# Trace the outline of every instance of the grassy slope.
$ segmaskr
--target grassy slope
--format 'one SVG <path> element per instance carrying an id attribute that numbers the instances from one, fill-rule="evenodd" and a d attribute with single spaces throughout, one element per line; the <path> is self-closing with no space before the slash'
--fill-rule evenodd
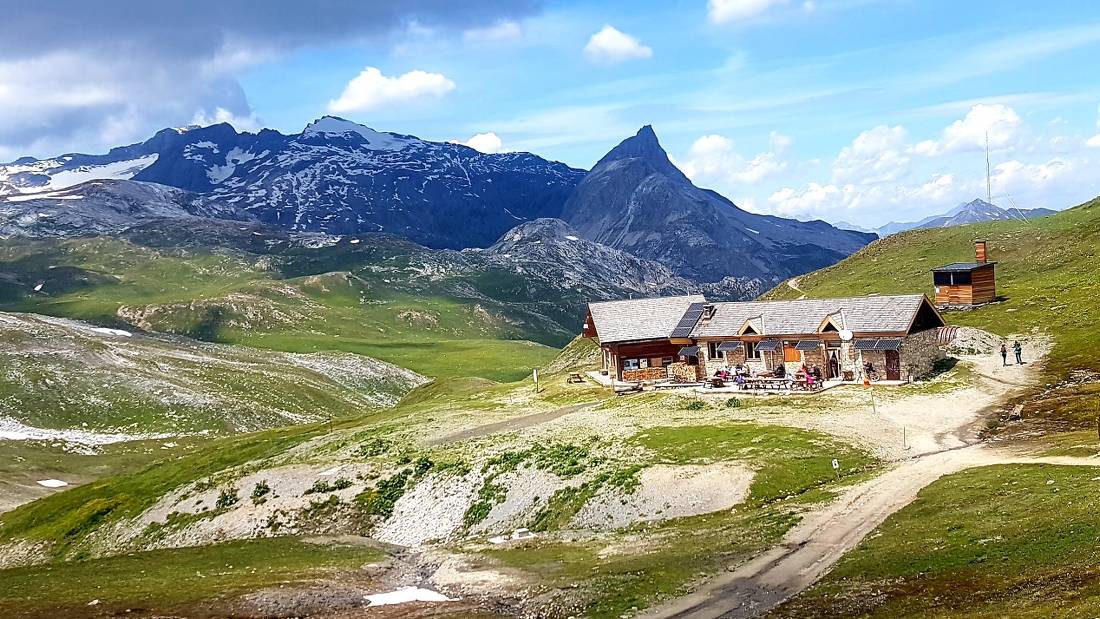
<path id="1" fill-rule="evenodd" d="M 972 470 L 952 475 L 924 489 L 915 503 L 896 514 L 844 559 L 827 579 L 777 612 L 779 616 L 867 616 L 1000 617 L 1095 616 L 1100 609 L 1095 542 L 1100 533 L 1096 518 L 1096 470 L 1090 467 L 1008 466 Z M 1100 384 L 1066 379 L 1100 369 L 1100 330 L 1094 327 L 1100 312 L 1100 282 L 1095 266 L 1100 244 L 1100 203 L 1100 198 L 1050 217 L 1023 222 L 998 222 L 944 229 L 912 231 L 881 240 L 836 266 L 799 278 L 798 286 L 810 297 L 921 291 L 932 294 L 930 268 L 970 257 L 975 239 L 987 239 L 997 264 L 998 292 L 1004 300 L 974 311 L 946 313 L 950 323 L 974 326 L 1004 335 L 1042 330 L 1055 338 L 1055 348 L 1044 369 L 1049 384 L 1022 399 L 1025 421 L 994 428 L 1008 436 L 1021 436 L 1053 454 L 1095 455 L 1095 425 L 1100 409 Z M 768 294 L 774 298 L 790 298 L 800 294 L 784 284 Z"/>
<path id="2" fill-rule="evenodd" d="M 368 546 L 331 543 L 311 543 L 288 537 L 229 542 L 203 547 L 137 553 L 90 561 L 4 570 L 0 570 L 0 613 L 4 617 L 53 617 L 116 616 L 141 608 L 140 616 L 190 615 L 200 609 L 199 616 L 229 616 L 235 596 L 260 588 L 304 584 L 336 572 L 351 570 L 386 557 L 382 551 Z M 87 605 L 93 600 L 100 600 L 93 608 Z"/>
<path id="3" fill-rule="evenodd" d="M 649 427 L 603 456 L 582 458 L 584 465 L 631 475 L 647 463 L 695 463 L 734 459 L 758 469 L 748 503 L 734 511 L 651 524 L 588 541 L 558 542 L 551 532 L 568 526 L 569 517 L 584 503 L 562 502 L 544 520 L 552 534 L 516 550 L 490 550 L 489 557 L 530 573 L 546 591 L 579 589 L 586 614 L 615 617 L 633 606 L 643 607 L 684 589 L 702 573 L 715 573 L 773 544 L 798 518 L 797 513 L 809 503 L 829 498 L 834 487 L 858 479 L 879 464 L 870 455 L 819 433 L 750 423 L 712 423 L 712 413 L 685 408 L 695 400 L 661 394 L 656 397 L 617 398 L 599 388 L 566 384 L 565 375 L 576 363 L 563 363 L 560 374 L 547 374 L 541 392 L 535 396 L 528 382 L 502 385 L 476 379 L 436 383 L 423 388 L 394 409 L 366 418 L 337 419 L 332 425 L 297 426 L 214 441 L 195 452 L 154 463 L 139 472 L 102 480 L 61 492 L 0 515 L 0 538 L 51 541 L 53 557 L 79 561 L 88 555 L 88 535 L 147 508 L 168 491 L 190 481 L 223 479 L 225 469 L 245 464 L 251 470 L 311 439 L 331 440 L 335 446 L 383 435 L 397 446 L 388 456 L 410 461 L 425 455 L 436 461 L 452 457 L 469 463 L 491 444 L 447 445 L 424 451 L 407 442 L 438 416 L 467 419 L 470 426 L 516 415 L 500 403 L 528 410 L 547 410 L 582 402 L 601 403 L 609 414 L 649 420 Z M 562 356 L 573 361 L 589 357 L 593 347 L 590 341 L 577 340 Z M 653 419 L 655 415 L 668 419 L 698 418 L 698 425 L 668 427 Z M 845 465 L 838 482 L 828 461 L 838 456 Z M 558 438 L 587 445 L 583 435 Z M 610 544 L 624 549 L 613 554 L 600 552 Z M 316 453 L 328 453 L 331 447 L 315 444 Z M 11 596 L 0 593 L 0 606 Z M 640 533 L 648 542 L 636 544 Z"/>
<path id="4" fill-rule="evenodd" d="M 299 248 L 266 254 L 240 249 L 155 248 L 113 238 L 59 240 L 0 239 L 0 309 L 83 319 L 100 324 L 121 326 L 128 322 L 154 330 L 210 340 L 301 352 L 336 350 L 367 354 L 434 377 L 483 376 L 494 379 L 516 379 L 553 358 L 556 349 L 524 339 L 560 347 L 571 337 L 558 324 L 570 322 L 567 310 L 493 271 L 422 274 L 413 249 L 397 242 L 377 247 L 343 245 L 316 249 Z M 41 281 L 44 295 L 30 290 Z"/>
<path id="5" fill-rule="evenodd" d="M 636 526 L 626 531 L 579 542 L 539 541 L 487 551 L 491 557 L 536 576 L 542 592 L 580 587 L 580 615 L 613 618 L 685 591 L 702 574 L 715 574 L 774 545 L 797 520 L 800 507 L 830 497 L 831 490 L 877 468 L 877 462 L 866 453 L 816 432 L 747 423 L 730 424 L 649 428 L 627 441 L 627 447 L 640 447 L 645 455 L 642 461 L 675 464 L 694 464 L 728 460 L 741 461 L 757 469 L 747 502 L 733 510 Z M 835 456 L 845 463 L 839 482 L 834 475 L 830 462 Z M 632 550 L 618 547 L 626 543 Z"/>
<path id="6" fill-rule="evenodd" d="M 1100 370 L 1100 330 L 1096 325 L 1100 312 L 1100 276 L 1096 270 L 1100 252 L 1100 198 L 1052 216 L 1028 221 L 995 222 L 941 229 L 910 231 L 883 239 L 836 265 L 799 278 L 798 285 L 809 297 L 823 297 L 922 291 L 933 296 L 931 269 L 942 264 L 972 259 L 974 239 L 988 239 L 991 258 L 996 261 L 998 293 L 1004 300 L 973 311 L 948 312 L 945 317 L 953 324 L 978 327 L 1002 335 L 1041 330 L 1055 337 L 1055 347 L 1044 368 L 1050 383 L 1059 383 L 1075 369 Z M 1098 412 L 1086 386 L 1072 385 L 1029 404 L 1024 417 L 1044 417 L 1049 421 L 1046 430 L 1072 430 L 1095 425 Z M 766 295 L 772 298 L 795 298 L 801 294 L 783 283 Z"/>
<path id="7" fill-rule="evenodd" d="M 23 315 L 0 314 L 0 367 L 6 368 L 0 376 L 0 414 L 37 428 L 70 429 L 140 434 L 243 431 L 363 413 L 397 402 L 422 379 L 393 366 L 350 355 L 321 354 L 304 357 L 231 346 L 207 344 L 181 338 L 103 335 L 76 323 Z"/>
<path id="8" fill-rule="evenodd" d="M 945 477 L 922 491 L 914 503 L 891 517 L 857 549 L 848 554 L 824 581 L 773 615 L 784 617 L 824 617 L 847 616 L 886 617 L 1094 617 L 1100 615 L 1100 550 L 1097 546 L 1097 514 L 1100 509 L 1100 482 L 1095 468 L 1043 465 L 982 467 Z"/>

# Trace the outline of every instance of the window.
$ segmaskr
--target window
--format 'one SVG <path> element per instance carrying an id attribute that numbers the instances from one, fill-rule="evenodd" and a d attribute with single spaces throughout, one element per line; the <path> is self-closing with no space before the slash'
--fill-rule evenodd
<path id="1" fill-rule="evenodd" d="M 725 357 L 725 353 L 719 350 L 720 342 L 708 342 L 708 359 L 719 359 Z"/>
<path id="2" fill-rule="evenodd" d="M 674 358 L 670 356 L 666 357 L 661 358 L 661 365 L 663 366 L 667 366 L 673 363 L 674 362 Z"/>
<path id="3" fill-rule="evenodd" d="M 830 350 L 839 349 L 841 348 L 841 342 L 838 340 L 830 340 L 825 342 L 826 348 Z"/>
<path id="4" fill-rule="evenodd" d="M 938 286 L 967 285 L 971 284 L 971 273 L 967 272 L 934 272 L 934 284 Z"/>
<path id="5" fill-rule="evenodd" d="M 639 368 L 639 360 L 635 358 L 629 359 L 623 359 L 623 370 L 634 370 Z"/>
<path id="6" fill-rule="evenodd" d="M 744 342 L 745 351 L 746 359 L 754 360 L 758 360 L 762 358 L 761 354 L 756 348 L 756 342 Z"/>

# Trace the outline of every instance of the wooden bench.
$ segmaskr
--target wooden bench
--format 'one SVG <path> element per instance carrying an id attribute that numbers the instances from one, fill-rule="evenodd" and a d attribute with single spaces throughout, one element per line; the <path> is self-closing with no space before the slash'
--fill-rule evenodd
<path id="1" fill-rule="evenodd" d="M 585 379 L 582 377 L 580 373 L 570 373 L 566 382 L 575 384 L 578 383 L 586 383 Z"/>

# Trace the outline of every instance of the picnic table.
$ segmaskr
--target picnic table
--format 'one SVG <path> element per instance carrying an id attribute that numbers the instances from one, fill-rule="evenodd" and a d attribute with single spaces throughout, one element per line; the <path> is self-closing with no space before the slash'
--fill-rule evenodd
<path id="1" fill-rule="evenodd" d="M 743 384 L 743 388 L 747 390 L 789 390 L 792 380 L 787 378 L 761 377 L 746 378 Z"/>

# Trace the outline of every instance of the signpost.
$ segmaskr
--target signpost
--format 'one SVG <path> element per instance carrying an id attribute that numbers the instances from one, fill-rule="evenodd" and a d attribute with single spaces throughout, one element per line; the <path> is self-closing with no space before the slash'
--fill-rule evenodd
<path id="1" fill-rule="evenodd" d="M 863 383 L 864 387 L 869 389 L 872 408 L 873 414 L 877 415 L 877 411 L 875 402 L 874 398 L 873 387 L 869 377 L 865 375 Z"/>
<path id="2" fill-rule="evenodd" d="M 535 394 L 539 392 L 539 376 L 538 369 L 534 367 L 533 372 L 533 378 Z"/>
<path id="3" fill-rule="evenodd" d="M 839 469 L 840 465 L 838 459 L 833 458 L 831 463 L 832 467 L 837 478 L 838 480 L 839 478 Z"/>

